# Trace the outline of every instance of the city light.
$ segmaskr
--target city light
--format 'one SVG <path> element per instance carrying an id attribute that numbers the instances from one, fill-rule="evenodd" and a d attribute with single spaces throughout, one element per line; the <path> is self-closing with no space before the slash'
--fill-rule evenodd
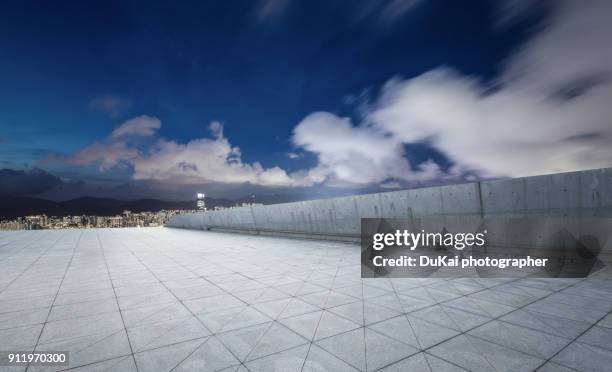
<path id="1" fill-rule="evenodd" d="M 164 226 L 171 217 L 177 214 L 193 212 L 195 210 L 163 210 L 155 212 L 143 212 L 135 213 L 126 210 L 122 214 L 111 216 L 91 216 L 87 215 L 71 216 L 48 216 L 44 214 L 27 216 L 4 220 L 0 220 L 0 230 L 33 230 L 52 229 L 75 228 L 110 228 L 133 227 L 151 227 Z"/>

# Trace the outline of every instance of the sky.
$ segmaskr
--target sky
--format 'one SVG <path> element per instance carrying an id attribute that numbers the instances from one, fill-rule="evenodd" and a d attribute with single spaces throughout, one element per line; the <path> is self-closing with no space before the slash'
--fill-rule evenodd
<path id="1" fill-rule="evenodd" d="M 612 34 L 612 2 L 603 0 L 569 1 L 496 0 L 459 2 L 428 0 L 319 1 L 275 0 L 155 2 L 149 1 L 60 2 L 8 0 L 0 9 L 0 195 L 31 195 L 61 200 L 79 196 L 148 197 L 189 200 L 197 190 L 218 197 L 240 197 L 253 193 L 290 193 L 320 196 L 395 189 L 500 177 L 516 177 L 612 166 L 612 45 L 607 38 Z"/>

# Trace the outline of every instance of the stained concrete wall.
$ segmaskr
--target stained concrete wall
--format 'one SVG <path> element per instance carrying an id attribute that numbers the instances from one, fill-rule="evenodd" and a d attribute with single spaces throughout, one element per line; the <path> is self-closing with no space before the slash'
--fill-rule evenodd
<path id="1" fill-rule="evenodd" d="M 281 204 L 249 207 L 239 207 L 226 210 L 176 215 L 168 222 L 167 226 L 194 229 L 216 229 L 278 235 L 293 234 L 310 237 L 335 238 L 350 240 L 360 235 L 360 218 L 417 218 L 424 227 L 444 224 L 450 231 L 465 229 L 461 221 L 471 226 L 483 219 L 529 217 L 572 218 L 612 217 L 612 168 L 511 179 L 505 179 L 435 187 Z"/>

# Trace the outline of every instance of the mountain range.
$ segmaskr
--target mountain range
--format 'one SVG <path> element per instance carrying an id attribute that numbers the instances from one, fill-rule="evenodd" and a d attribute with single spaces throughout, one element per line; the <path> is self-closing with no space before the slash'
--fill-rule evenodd
<path id="1" fill-rule="evenodd" d="M 63 201 L 54 201 L 32 197 L 13 196 L 0 198 L 0 217 L 7 218 L 12 218 L 29 215 L 44 214 L 51 216 L 86 215 L 95 215 L 104 216 L 120 214 L 125 210 L 136 212 L 168 210 L 189 210 L 196 209 L 196 201 L 167 201 L 155 199 L 141 199 L 129 201 L 107 198 L 84 197 Z M 226 199 L 206 198 L 206 208 L 213 208 L 217 206 L 227 207 L 246 202 L 272 204 L 293 201 L 297 199 L 289 195 L 271 195 L 273 196 L 250 197 L 235 199 Z"/>

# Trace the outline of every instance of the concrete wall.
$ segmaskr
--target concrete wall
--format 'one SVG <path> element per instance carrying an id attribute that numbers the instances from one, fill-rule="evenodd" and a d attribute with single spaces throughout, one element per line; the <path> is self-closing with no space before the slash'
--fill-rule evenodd
<path id="1" fill-rule="evenodd" d="M 360 218 L 370 217 L 379 218 L 425 218 L 433 224 L 446 219 L 446 224 L 457 225 L 462 219 L 456 217 L 464 216 L 471 226 L 480 219 L 528 217 L 575 218 L 612 217 L 612 168 L 595 170 L 511 179 L 506 179 L 399 191 L 310 201 L 250 207 L 243 207 L 226 210 L 177 215 L 168 222 L 167 226 L 181 228 L 230 230 L 263 234 L 286 235 L 296 234 L 310 237 L 335 238 L 350 240 L 360 237 Z M 466 226 L 448 226 L 449 230 L 460 229 Z"/>

